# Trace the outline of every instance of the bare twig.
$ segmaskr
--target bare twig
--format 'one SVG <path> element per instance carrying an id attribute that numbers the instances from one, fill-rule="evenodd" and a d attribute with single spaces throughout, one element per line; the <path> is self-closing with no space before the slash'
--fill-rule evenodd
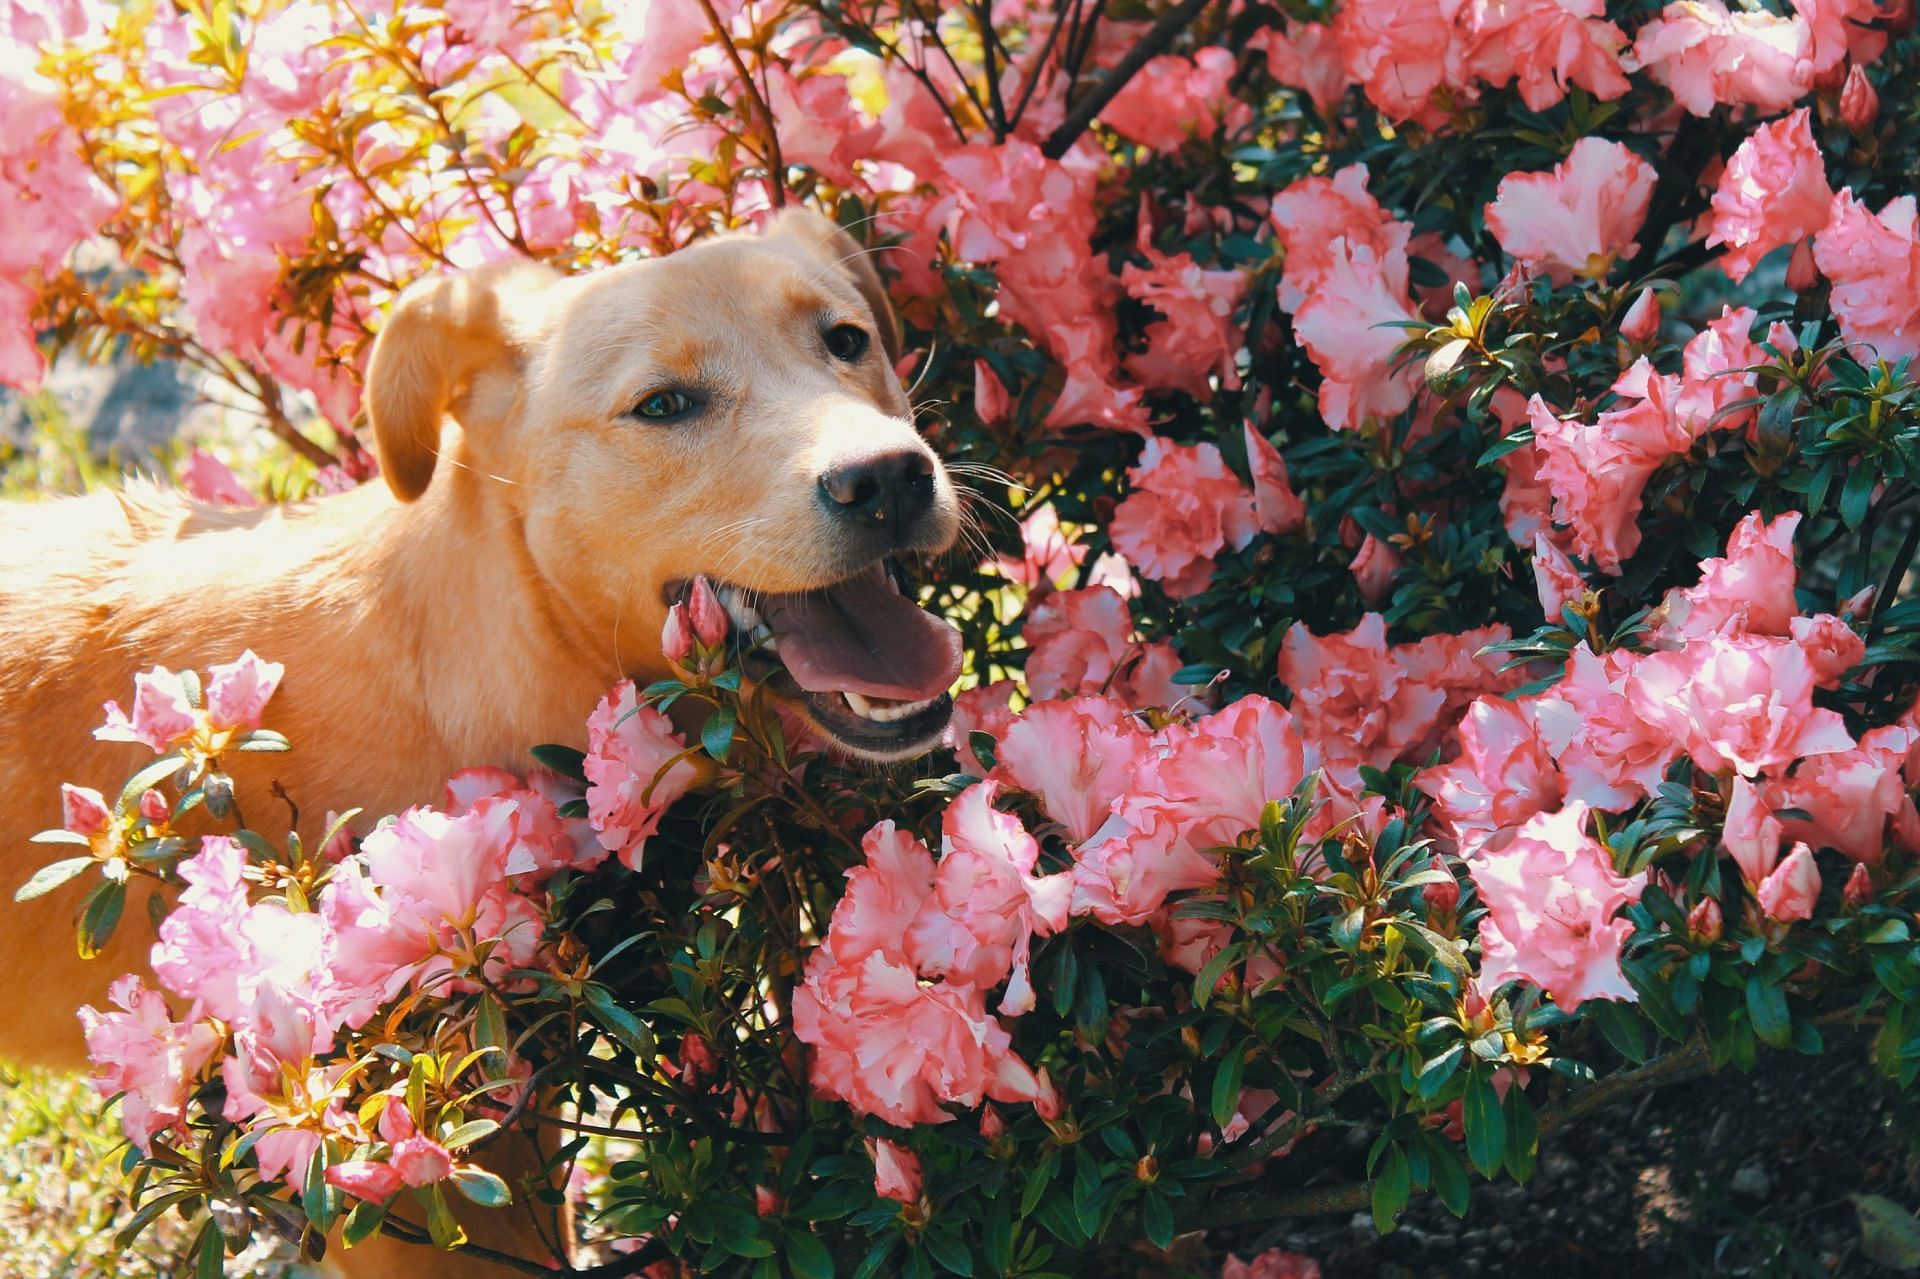
<path id="1" fill-rule="evenodd" d="M 1065 119 L 1049 136 L 1041 148 L 1044 155 L 1055 160 L 1062 158 L 1101 109 L 1105 107 L 1146 63 L 1163 52 L 1180 32 L 1193 22 L 1213 0 L 1183 0 L 1167 11 L 1107 74 L 1093 90 L 1070 109 Z"/>
<path id="2" fill-rule="evenodd" d="M 737 72 L 758 114 L 765 133 L 767 180 L 771 202 L 776 209 L 785 207 L 785 168 L 776 125 L 766 97 L 744 61 L 730 32 L 710 0 L 698 0 L 713 30 L 718 37 Z"/>

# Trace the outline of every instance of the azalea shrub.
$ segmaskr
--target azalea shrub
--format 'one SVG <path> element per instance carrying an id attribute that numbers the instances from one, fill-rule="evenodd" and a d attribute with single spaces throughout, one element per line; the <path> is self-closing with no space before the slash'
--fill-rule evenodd
<path id="1" fill-rule="evenodd" d="M 946 749 L 886 770 L 835 759 L 748 679 L 724 607 L 699 583 L 661 638 L 678 677 L 612 689 L 573 742 L 532 744 L 523 768 L 462 771 L 435 802 L 397 815 L 343 814 L 276 842 L 245 825 L 226 776 L 236 752 L 321 749 L 273 732 L 274 654 L 138 674 L 97 735 L 126 745 L 130 779 L 74 779 L 36 892 L 72 893 L 83 951 L 113 932 L 135 876 L 169 884 L 148 974 L 118 978 L 83 1015 L 100 1093 L 117 1101 L 143 1203 L 126 1235 L 176 1213 L 203 1274 L 265 1229 L 314 1254 L 384 1233 L 512 1263 L 466 1240 L 453 1203 L 570 1202 L 601 1273 L 1109 1274 L 1101 1249 L 1303 1212 L 1366 1210 L 1385 1231 L 1416 1194 L 1464 1214 L 1485 1178 L 1527 1179 L 1555 1128 L 1615 1098 L 1776 1052 L 1816 1058 L 1849 1026 L 1902 1088 L 1920 1078 L 1919 604 L 1906 597 L 1920 515 L 1920 55 L 1911 0 L 1265 4 L 865 3 L 28 5 L 9 0 L 0 165 L 10 217 L 0 298 L 0 376 L 31 385 L 49 353 L 181 360 L 232 388 L 309 466 L 308 492 L 380 481 L 358 433 L 358 372 L 385 305 L 420 275 L 524 254 L 573 270 L 655 253 L 804 201 L 868 244 L 910 332 L 901 372 L 972 510 L 961 546 L 911 567 L 922 599 L 961 630 L 966 668 Z M 513 1128 L 547 1136 L 544 1174 L 506 1179 L 487 1154 Z M 262 492 L 205 455 L 183 477 L 205 501 L 304 497 Z M 1232 1258 L 1230 1274 L 1310 1274 L 1307 1260 Z"/>

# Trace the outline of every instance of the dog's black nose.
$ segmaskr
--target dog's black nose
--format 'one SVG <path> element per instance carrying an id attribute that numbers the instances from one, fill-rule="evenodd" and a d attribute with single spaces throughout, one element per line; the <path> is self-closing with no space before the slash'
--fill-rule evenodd
<path id="1" fill-rule="evenodd" d="M 820 476 L 821 495 L 828 508 L 842 518 L 860 525 L 889 531 L 897 541 L 930 509 L 935 495 L 934 464 L 930 454 L 915 450 L 895 450 L 844 463 Z"/>

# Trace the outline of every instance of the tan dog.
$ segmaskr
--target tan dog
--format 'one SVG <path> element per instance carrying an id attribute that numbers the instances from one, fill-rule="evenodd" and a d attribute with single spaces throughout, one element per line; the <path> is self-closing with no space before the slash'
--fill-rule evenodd
<path id="1" fill-rule="evenodd" d="M 567 279 L 528 264 L 422 284 L 403 297 L 371 355 L 366 396 L 388 484 L 268 511 L 216 512 L 156 493 L 96 496 L 0 511 L 0 969 L 15 985 L 0 1027 L 0 1057 L 75 1067 L 85 1053 L 74 1011 L 123 971 L 142 969 L 153 936 L 137 893 L 109 952 L 90 964 L 75 957 L 72 918 L 80 884 L 16 906 L 12 892 L 51 856 L 27 837 L 58 822 L 60 782 L 112 786 L 143 762 L 141 748 L 92 740 L 102 702 L 128 697 L 133 673 L 156 664 L 201 669 L 250 649 L 287 667 L 266 722 L 291 737 L 293 752 L 234 760 L 238 798 L 252 825 L 277 838 L 288 819 L 268 785 L 282 782 L 312 827 L 329 807 L 378 814 L 439 799 L 444 777 L 466 765 L 524 766 L 529 744 L 583 741 L 585 717 L 613 681 L 664 675 L 658 639 L 669 600 L 697 573 L 718 581 L 739 631 L 774 630 L 778 657 L 759 660 L 752 673 L 796 702 L 826 736 L 850 752 L 888 759 L 923 752 L 945 727 L 959 661 L 957 635 L 896 593 L 884 561 L 895 551 L 942 551 L 957 531 L 956 498 L 940 464 L 914 431 L 896 374 L 900 330 L 872 269 L 853 240 L 819 215 L 796 211 L 759 236 L 726 236 L 666 258 Z M 354 1274 L 473 1275 L 495 1271 L 415 1246 L 349 1253 Z M 518 1210 L 467 1215 L 477 1241 L 525 1255 L 535 1241 Z M 531 1161 L 525 1149 L 499 1152 L 508 1165 Z"/>

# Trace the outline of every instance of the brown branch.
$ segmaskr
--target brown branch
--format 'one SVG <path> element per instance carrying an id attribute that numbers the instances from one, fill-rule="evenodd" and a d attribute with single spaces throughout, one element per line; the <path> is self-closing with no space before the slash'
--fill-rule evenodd
<path id="1" fill-rule="evenodd" d="M 256 383 L 255 387 L 240 387 L 258 403 L 269 431 L 318 468 L 338 463 L 340 459 L 299 430 L 285 413 L 277 381 L 264 371 L 249 362 L 241 361 L 241 365 Z"/>
<path id="2" fill-rule="evenodd" d="M 760 119 L 766 135 L 766 154 L 767 182 L 773 206 L 777 209 L 785 207 L 785 169 L 776 125 L 767 99 L 749 70 L 724 22 L 710 0 L 698 0 L 708 19 L 711 28 L 719 38 L 729 58 L 740 77 Z"/>
<path id="3" fill-rule="evenodd" d="M 1120 91 L 1146 63 L 1164 51 L 1179 33 L 1193 22 L 1213 0 L 1183 0 L 1172 9 L 1168 10 L 1107 74 L 1093 90 L 1070 110 L 1066 118 L 1047 138 L 1041 149 L 1044 155 L 1055 160 L 1062 158 L 1095 117 Z"/>

